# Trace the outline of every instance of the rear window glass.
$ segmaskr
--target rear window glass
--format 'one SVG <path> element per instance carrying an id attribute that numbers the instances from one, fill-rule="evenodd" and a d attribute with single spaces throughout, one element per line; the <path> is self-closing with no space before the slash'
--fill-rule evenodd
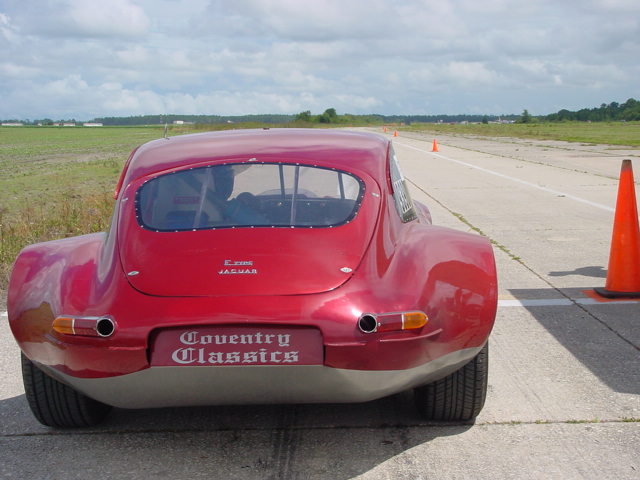
<path id="1" fill-rule="evenodd" d="M 145 228 L 157 231 L 178 231 L 234 227 L 335 227 L 349 222 L 355 217 L 364 194 L 364 183 L 358 177 L 346 172 L 327 168 L 290 164 L 264 163 L 243 163 L 200 167 L 166 174 L 148 181 L 139 188 L 136 197 L 136 212 L 139 223 Z"/>

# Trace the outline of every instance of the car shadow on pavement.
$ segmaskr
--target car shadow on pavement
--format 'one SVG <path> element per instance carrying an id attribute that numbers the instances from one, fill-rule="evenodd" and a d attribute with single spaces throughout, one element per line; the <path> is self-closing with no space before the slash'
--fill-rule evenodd
<path id="1" fill-rule="evenodd" d="M 124 473 L 134 471 L 179 478 L 198 478 L 208 471 L 215 478 L 314 478 L 347 479 L 368 472 L 417 446 L 427 444 L 437 438 L 462 434 L 472 428 L 471 424 L 428 423 L 420 420 L 414 408 L 412 392 L 406 392 L 379 400 L 360 404 L 230 406 L 133 410 L 115 409 L 102 425 L 91 429 L 57 430 L 41 427 L 30 418 L 24 427 L 35 430 L 28 434 L 17 434 L 4 443 L 18 449 L 31 438 L 37 438 L 40 464 L 47 475 L 61 474 L 72 463 L 74 472 L 81 472 L 94 478 L 117 478 Z M 22 395 L 1 402 L 10 402 L 14 408 L 21 401 L 20 411 L 27 403 Z M 5 468 L 12 468 L 10 461 Z"/>
<path id="2" fill-rule="evenodd" d="M 549 276 L 556 277 L 575 275 L 582 276 L 598 278 L 607 278 L 607 271 L 604 267 L 600 266 L 587 266 L 577 268 L 572 271 L 557 271 L 549 272 Z"/>
<path id="3" fill-rule="evenodd" d="M 589 300 L 582 288 L 562 289 L 562 293 L 554 289 L 514 289 L 508 290 L 515 299 L 522 301 L 530 300 L 559 299 L 567 303 L 562 305 L 524 304 L 524 308 L 566 349 L 605 384 L 615 391 L 621 393 L 640 394 L 640 357 L 639 353 L 640 325 L 637 320 L 640 303 L 620 302 L 580 303 L 580 300 Z"/>

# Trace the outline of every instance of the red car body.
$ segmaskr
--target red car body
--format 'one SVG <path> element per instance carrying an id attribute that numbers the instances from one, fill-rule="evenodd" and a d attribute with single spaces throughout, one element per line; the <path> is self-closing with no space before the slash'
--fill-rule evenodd
<path id="1" fill-rule="evenodd" d="M 121 175 L 110 231 L 27 246 L 18 256 L 11 277 L 7 302 L 10 326 L 30 369 L 98 403 L 127 408 L 246 403 L 361 402 L 416 387 L 423 388 L 460 371 L 484 350 L 496 314 L 497 284 L 493 252 L 486 238 L 432 225 L 428 208 L 410 200 L 389 140 L 373 134 L 323 130 L 264 129 L 178 136 L 150 142 L 133 151 Z M 251 221 L 212 220 L 208 209 L 241 205 L 242 196 L 234 190 L 250 171 L 253 185 L 272 182 L 276 188 L 245 195 L 259 212 Z M 409 326 L 413 311 L 424 316 L 423 325 Z M 219 186 L 224 176 L 235 176 L 233 187 Z M 446 417 L 465 419 L 476 416 L 485 393 L 472 414 Z M 186 225 L 167 221 L 167 217 L 188 218 Z M 314 194 L 316 180 L 321 183 L 324 196 Z M 45 423 L 65 427 L 64 421 L 41 420 Z M 333 218 L 327 212 L 342 211 Z"/>

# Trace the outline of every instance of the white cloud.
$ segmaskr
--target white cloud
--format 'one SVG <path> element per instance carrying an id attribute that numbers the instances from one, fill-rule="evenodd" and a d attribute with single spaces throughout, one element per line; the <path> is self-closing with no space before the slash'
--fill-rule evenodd
<path id="1" fill-rule="evenodd" d="M 550 113 L 572 102 L 582 108 L 639 96 L 640 4 L 632 0 L 599 0 L 559 2 L 551 0 L 515 4 L 509 0 L 457 0 L 453 1 L 317 0 L 308 3 L 295 0 L 107 0 L 2 0 L 0 14 L 0 118 L 71 117 L 90 119 L 95 116 L 155 113 L 203 113 L 214 114 L 323 112 L 328 106 L 349 113 L 518 113 L 524 108 L 535 114 Z"/>
<path id="2" fill-rule="evenodd" d="M 302 2 L 295 0 L 246 0 L 238 2 L 230 2 L 223 0 L 215 0 L 210 2 L 204 22 L 211 22 L 222 31 L 229 33 L 233 32 L 249 36 L 264 35 L 287 39 L 304 40 L 328 40 L 336 38 L 378 38 L 382 29 L 388 27 L 387 16 L 392 6 L 382 0 L 353 0 L 347 1 L 327 0 L 308 2 Z"/>
<path id="3" fill-rule="evenodd" d="M 111 0 L 107 1 L 89 0 L 8 0 L 7 3 L 12 13 L 11 17 L 22 26 L 23 33 L 36 37 L 45 38 L 49 37 L 60 38 L 103 38 L 138 37 L 144 35 L 150 27 L 150 21 L 144 10 L 130 0 Z"/>
<path id="4" fill-rule="evenodd" d="M 148 48 L 141 45 L 132 45 L 115 52 L 115 56 L 123 63 L 121 64 L 131 67 L 142 66 L 153 60 L 152 55 Z"/>
<path id="5" fill-rule="evenodd" d="M 487 65 L 480 62 L 462 62 L 454 61 L 447 65 L 446 68 L 447 73 L 451 80 L 457 84 L 469 85 L 488 84 L 494 84 L 500 78 L 495 72 L 491 71 Z"/>
<path id="6" fill-rule="evenodd" d="M 122 35 L 135 37 L 145 35 L 151 23 L 142 8 L 126 0 L 93 1 L 81 0 L 71 0 L 69 7 L 69 25 L 74 33 L 82 36 L 109 37 Z"/>
<path id="7" fill-rule="evenodd" d="M 33 78 L 42 72 L 38 69 L 33 67 L 25 66 L 9 62 L 5 63 L 0 63 L 0 76 L 5 78 L 17 78 L 15 79 Z"/>
<path id="8" fill-rule="evenodd" d="M 46 96 L 50 95 L 53 96 L 59 96 L 80 95 L 90 87 L 79 75 L 70 75 L 70 76 L 48 83 L 42 86 L 42 93 Z"/>
<path id="9" fill-rule="evenodd" d="M 3 38 L 9 42 L 14 42 L 18 37 L 18 33 L 15 28 L 12 24 L 9 16 L 0 12 L 0 33 Z"/>

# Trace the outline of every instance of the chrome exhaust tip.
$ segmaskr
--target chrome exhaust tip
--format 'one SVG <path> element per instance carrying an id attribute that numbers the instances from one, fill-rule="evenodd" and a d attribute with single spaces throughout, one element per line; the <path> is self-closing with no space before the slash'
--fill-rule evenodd
<path id="1" fill-rule="evenodd" d="M 112 335 L 115 331 L 115 324 L 112 319 L 106 317 L 98 319 L 95 326 L 95 330 L 99 337 L 108 337 Z"/>
<path id="2" fill-rule="evenodd" d="M 358 328 L 364 333 L 368 334 L 376 332 L 378 327 L 378 322 L 376 316 L 372 314 L 363 314 L 358 321 Z"/>

